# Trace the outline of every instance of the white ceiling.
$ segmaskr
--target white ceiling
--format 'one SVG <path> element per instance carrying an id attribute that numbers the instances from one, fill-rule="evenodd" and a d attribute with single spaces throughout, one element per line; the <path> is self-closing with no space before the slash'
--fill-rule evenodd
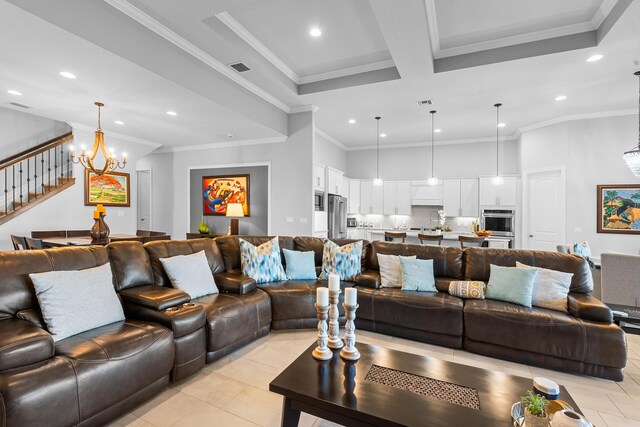
<path id="1" fill-rule="evenodd" d="M 375 115 L 382 115 L 381 129 L 388 134 L 381 145 L 423 144 L 430 136 L 427 120 L 429 107 L 418 107 L 416 101 L 431 98 L 437 111 L 436 125 L 444 131 L 436 136 L 438 141 L 480 141 L 495 138 L 495 102 L 502 102 L 501 117 L 507 124 L 500 134 L 513 138 L 521 128 L 560 117 L 606 112 L 631 113 L 637 107 L 637 79 L 632 73 L 640 68 L 640 2 L 633 2 L 598 46 L 433 74 L 434 47 L 428 23 L 429 7 L 436 9 L 438 46 L 457 48 L 474 41 L 500 40 L 559 28 L 594 25 L 601 21 L 615 0 L 534 0 L 499 0 L 335 0 L 319 2 L 314 0 L 190 0 L 182 3 L 169 0 L 108 0 L 78 4 L 71 0 L 57 0 L 55 11 L 34 0 L 8 0 L 13 3 L 56 24 L 50 24 L 0 0 L 0 56 L 12 59 L 0 63 L 0 106 L 8 101 L 5 86 L 24 84 L 22 103 L 34 104 L 33 112 L 66 121 L 94 122 L 92 103 L 99 96 L 108 104 L 105 111 L 128 123 L 116 131 L 174 146 L 224 141 L 228 132 L 240 139 L 272 138 L 279 135 L 276 114 L 270 110 L 260 116 L 244 113 L 237 99 L 251 95 L 257 103 L 267 101 L 277 111 L 312 104 L 319 106 L 315 125 L 352 150 L 375 145 Z M 355 74 L 384 59 L 399 71 L 399 79 L 335 89 L 329 79 L 324 91 L 298 96 L 298 80 L 311 76 Z M 159 45 L 179 53 L 183 72 L 206 70 L 202 80 L 180 80 L 181 76 L 168 73 L 159 58 Z M 215 67 L 242 60 L 253 69 L 249 72 L 224 76 Z M 72 64 L 80 77 L 75 81 L 63 81 L 49 69 Z M 127 44 L 112 40 L 134 26 L 140 36 Z M 207 81 L 236 90 L 227 93 L 208 91 Z M 314 39 L 307 34 L 312 24 L 322 28 L 323 36 Z M 586 63 L 585 59 L 596 52 L 606 56 L 600 62 Z M 230 26 L 218 17 L 224 12 L 240 26 Z M 169 107 L 181 113 L 176 120 L 163 114 Z M 564 102 L 553 101 L 560 93 L 569 97 Z M 358 121 L 353 126 L 346 122 L 352 117 Z"/>

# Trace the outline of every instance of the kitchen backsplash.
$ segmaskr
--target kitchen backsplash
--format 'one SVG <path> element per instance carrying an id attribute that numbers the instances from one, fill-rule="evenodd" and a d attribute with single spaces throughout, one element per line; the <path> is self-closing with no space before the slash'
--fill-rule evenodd
<path id="1" fill-rule="evenodd" d="M 368 226 L 373 223 L 373 228 L 389 229 L 398 228 L 433 228 L 439 225 L 439 218 L 438 211 L 442 208 L 425 206 L 412 206 L 411 215 L 407 216 L 401 215 L 348 215 L 348 217 L 352 217 L 357 219 L 359 226 L 361 222 Z M 478 218 L 464 217 L 447 217 L 445 225 L 450 227 L 454 231 L 464 231 L 471 230 L 472 222 Z"/>

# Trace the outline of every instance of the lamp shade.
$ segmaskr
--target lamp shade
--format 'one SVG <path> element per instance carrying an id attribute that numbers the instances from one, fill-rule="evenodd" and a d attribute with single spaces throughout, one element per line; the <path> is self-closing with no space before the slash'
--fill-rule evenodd
<path id="1" fill-rule="evenodd" d="M 226 216 L 231 217 L 244 217 L 243 205 L 239 203 L 231 203 L 227 205 Z"/>

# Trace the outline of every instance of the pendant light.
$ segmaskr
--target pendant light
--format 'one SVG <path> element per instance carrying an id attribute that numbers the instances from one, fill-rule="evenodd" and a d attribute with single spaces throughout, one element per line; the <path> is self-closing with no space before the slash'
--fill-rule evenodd
<path id="1" fill-rule="evenodd" d="M 436 186 L 440 183 L 437 177 L 434 177 L 434 121 L 434 117 L 437 110 L 430 110 L 431 118 L 431 177 L 427 181 L 428 186 Z"/>
<path id="2" fill-rule="evenodd" d="M 378 186 L 382 186 L 383 182 L 379 174 L 379 147 L 380 129 L 379 122 L 381 118 L 382 117 L 376 116 L 375 119 L 377 124 L 376 149 L 376 177 L 373 181 L 373 185 Z"/>
<path id="3" fill-rule="evenodd" d="M 493 105 L 496 109 L 496 176 L 492 177 L 491 181 L 493 185 L 498 186 L 504 184 L 504 178 L 499 175 L 499 123 L 500 125 L 499 118 L 499 109 L 502 105 L 501 103 L 497 103 Z"/>
<path id="4" fill-rule="evenodd" d="M 624 153 L 623 157 L 632 173 L 637 177 L 640 177 L 640 85 L 639 88 L 639 101 L 638 105 L 639 117 L 638 140 L 638 146 L 631 150 Z M 639 85 L 640 83 L 640 71 L 638 71 L 633 74 L 639 77 Z"/>

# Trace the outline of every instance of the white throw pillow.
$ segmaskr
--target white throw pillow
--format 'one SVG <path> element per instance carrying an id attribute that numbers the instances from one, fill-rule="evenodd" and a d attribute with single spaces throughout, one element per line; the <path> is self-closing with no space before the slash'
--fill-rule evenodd
<path id="1" fill-rule="evenodd" d="M 115 322 L 121 321 L 125 319 L 122 307 L 113 285 L 111 266 L 108 263 L 98 267 L 74 271 L 55 271 L 29 274 L 34 286 L 44 320 L 50 333 L 56 342 L 68 337 Z"/>
<path id="2" fill-rule="evenodd" d="M 537 274 L 534 281 L 532 296 L 532 305 L 534 306 L 567 313 L 567 297 L 570 287 L 573 274 L 545 268 L 533 267 L 516 261 L 516 267 L 537 270 Z"/>
<path id="3" fill-rule="evenodd" d="M 402 288 L 402 274 L 401 269 L 400 256 L 394 255 L 377 254 L 381 279 L 381 287 Z M 404 257 L 410 259 L 416 259 L 415 254 L 414 256 Z"/>
<path id="4" fill-rule="evenodd" d="M 219 293 L 204 251 L 200 251 L 196 253 L 188 255 L 180 255 L 167 258 L 159 258 L 171 282 L 173 287 L 181 290 L 189 294 L 192 300 L 206 295 Z"/>

